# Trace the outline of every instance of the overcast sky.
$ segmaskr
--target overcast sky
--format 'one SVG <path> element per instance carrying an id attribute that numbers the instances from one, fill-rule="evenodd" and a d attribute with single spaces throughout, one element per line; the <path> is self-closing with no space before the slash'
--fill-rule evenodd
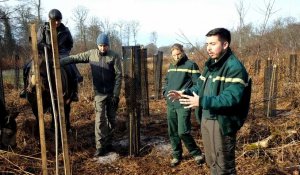
<path id="1" fill-rule="evenodd" d="M 79 6 L 83 6 L 89 10 L 88 17 L 98 16 L 101 19 L 108 19 L 114 22 L 121 20 L 129 21 L 134 20 L 139 21 L 140 25 L 138 36 L 138 43 L 146 45 L 150 42 L 150 33 L 156 31 L 158 35 L 157 45 L 161 46 L 173 44 L 179 38 L 178 34 L 182 32 L 187 36 L 192 43 L 196 42 L 200 43 L 204 43 L 205 34 L 210 30 L 216 27 L 224 27 L 230 29 L 238 27 L 239 21 L 235 4 L 241 0 L 42 0 L 43 18 L 47 19 L 48 11 L 55 7 L 63 13 L 63 21 L 70 28 L 72 33 L 74 33 L 74 23 L 72 16 L 74 9 Z M 271 21 L 280 17 L 286 17 L 290 16 L 295 17 L 298 22 L 300 21 L 300 0 L 276 0 L 273 9 L 276 13 L 271 16 Z M 252 23 L 256 25 L 262 24 L 264 16 L 263 12 L 266 8 L 265 3 L 270 0 L 243 0 L 247 10 L 245 18 L 245 24 Z M 9 3 L 17 3 L 17 0 L 9 0 Z"/>

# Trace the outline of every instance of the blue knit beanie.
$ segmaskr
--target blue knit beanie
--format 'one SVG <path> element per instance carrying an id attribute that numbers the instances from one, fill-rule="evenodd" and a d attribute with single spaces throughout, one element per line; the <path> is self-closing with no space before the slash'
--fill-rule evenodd
<path id="1" fill-rule="evenodd" d="M 102 33 L 98 35 L 96 42 L 97 46 L 100 45 L 109 45 L 109 39 L 107 34 L 103 33 Z"/>

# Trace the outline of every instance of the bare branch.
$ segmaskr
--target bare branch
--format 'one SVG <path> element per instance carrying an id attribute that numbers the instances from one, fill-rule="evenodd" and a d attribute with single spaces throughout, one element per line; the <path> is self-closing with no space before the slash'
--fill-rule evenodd
<path id="1" fill-rule="evenodd" d="M 175 39 L 181 43 L 186 44 L 184 45 L 189 45 L 195 48 L 198 54 L 199 54 L 204 58 L 206 58 L 206 55 L 203 54 L 199 49 L 199 48 L 194 45 L 182 31 L 180 29 L 180 33 L 178 34 L 177 35 L 183 40 Z M 199 57 L 198 59 L 200 59 Z M 184 41 L 186 42 L 183 42 Z"/>

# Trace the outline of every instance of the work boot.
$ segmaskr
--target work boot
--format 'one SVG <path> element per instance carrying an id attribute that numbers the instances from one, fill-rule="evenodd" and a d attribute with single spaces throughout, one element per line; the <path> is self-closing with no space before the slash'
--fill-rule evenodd
<path id="1" fill-rule="evenodd" d="M 107 152 L 112 152 L 116 151 L 112 144 L 108 144 L 106 147 Z"/>
<path id="2" fill-rule="evenodd" d="M 19 95 L 20 98 L 26 98 L 26 90 L 24 89 L 22 89 Z"/>
<path id="3" fill-rule="evenodd" d="M 173 158 L 170 163 L 171 168 L 172 167 L 175 167 L 180 164 L 180 159 L 174 158 Z"/>
<path id="4" fill-rule="evenodd" d="M 205 158 L 204 154 L 200 154 L 202 155 L 195 156 L 194 159 L 197 164 L 200 165 L 205 163 Z"/>
<path id="5" fill-rule="evenodd" d="M 94 154 L 94 157 L 104 156 L 106 153 L 107 152 L 105 148 L 98 148 Z"/>

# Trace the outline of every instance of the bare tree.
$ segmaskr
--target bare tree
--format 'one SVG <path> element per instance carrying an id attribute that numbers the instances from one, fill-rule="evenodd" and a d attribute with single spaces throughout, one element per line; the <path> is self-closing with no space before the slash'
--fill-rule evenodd
<path id="1" fill-rule="evenodd" d="M 90 47 L 94 46 L 96 42 L 97 37 L 102 31 L 101 27 L 101 23 L 98 17 L 92 17 L 90 21 L 90 23 L 88 27 L 87 28 L 87 39 L 89 43 L 92 43 Z"/>
<path id="2" fill-rule="evenodd" d="M 268 23 L 272 15 L 276 13 L 279 10 L 273 10 L 274 4 L 275 4 L 275 0 L 269 0 L 267 1 L 268 2 L 264 1 L 265 5 L 265 9 L 258 8 L 259 12 L 264 15 L 263 23 L 262 24 L 259 30 L 260 36 L 257 40 L 258 45 L 257 48 L 257 57 L 259 57 L 261 53 L 262 49 L 261 47 L 265 46 L 268 47 L 263 50 L 268 50 L 268 56 L 266 54 L 265 57 L 271 57 L 270 56 L 272 52 L 273 52 L 271 47 L 268 46 L 271 46 L 267 44 L 268 42 L 264 36 L 267 30 Z M 265 43 L 263 45 L 261 43 Z"/>
<path id="3" fill-rule="evenodd" d="M 130 44 L 130 39 L 131 37 L 130 36 L 131 32 L 132 28 L 131 30 L 131 25 L 128 23 L 126 23 L 124 29 L 124 39 L 127 41 L 125 42 L 127 45 L 128 47 Z"/>
<path id="4" fill-rule="evenodd" d="M 177 34 L 180 38 L 181 39 L 176 39 L 181 43 L 187 45 L 189 47 L 195 48 L 192 50 L 195 50 L 197 55 L 199 56 L 196 58 L 200 59 L 208 57 L 199 49 L 199 47 L 195 46 L 195 43 L 194 45 L 184 33 L 181 30 L 179 34 Z"/>
<path id="5" fill-rule="evenodd" d="M 114 25 L 111 24 L 109 19 L 105 18 L 102 22 L 101 20 L 101 27 L 103 30 L 103 32 L 109 33 L 109 32 L 113 27 L 112 26 Z"/>
<path id="6" fill-rule="evenodd" d="M 153 43 L 155 46 L 157 41 L 158 36 L 156 31 L 154 31 L 150 33 L 150 43 Z"/>
<path id="7" fill-rule="evenodd" d="M 37 2 L 35 4 L 37 10 L 37 14 L 39 14 L 37 16 L 37 20 L 39 24 L 41 21 L 41 0 L 37 0 Z"/>
<path id="8" fill-rule="evenodd" d="M 110 48 L 115 51 L 119 54 L 123 53 L 122 52 L 122 43 L 119 37 L 118 36 L 118 31 L 116 30 L 110 30 L 109 33 L 110 44 Z"/>
<path id="9" fill-rule="evenodd" d="M 36 21 L 39 26 L 42 22 L 41 15 L 42 10 L 41 5 L 41 0 L 17 0 L 22 3 L 18 5 L 23 6 L 32 6 L 36 12 L 37 15 L 36 20 Z"/>
<path id="10" fill-rule="evenodd" d="M 118 29 L 119 38 L 121 42 L 121 46 L 123 43 L 124 37 L 124 33 L 125 21 L 121 20 L 122 21 L 117 21 L 119 22 L 115 23 L 115 25 L 119 30 Z"/>
<path id="11" fill-rule="evenodd" d="M 4 57 L 9 57 L 13 52 L 15 48 L 15 40 L 13 38 L 12 32 L 11 23 L 8 11 L 3 11 L 5 10 L 0 9 L 0 18 L 3 25 L 4 30 L 3 33 L 2 41 L 4 49 L 3 48 L 4 53 Z"/>
<path id="12" fill-rule="evenodd" d="M 259 7 L 259 11 L 264 15 L 264 19 L 261 27 L 261 35 L 264 35 L 265 31 L 266 31 L 267 25 L 269 21 L 269 20 L 273 14 L 274 14 L 279 10 L 275 10 L 273 9 L 275 2 L 275 0 L 268 0 L 267 2 L 265 1 L 264 0 L 265 4 L 265 9 L 260 9 Z"/>
<path id="13" fill-rule="evenodd" d="M 29 33 L 29 24 L 35 20 L 35 16 L 32 13 L 32 7 L 29 6 L 19 5 L 14 9 L 16 9 L 15 13 L 15 21 L 17 25 L 16 28 L 17 32 L 16 36 L 19 40 L 19 44 L 23 45 L 24 46 L 28 45 Z"/>
<path id="14" fill-rule="evenodd" d="M 130 23 L 131 27 L 131 31 L 133 36 L 134 44 L 135 46 L 137 43 L 137 36 L 139 29 L 140 23 L 137 21 L 131 21 Z"/>
<path id="15" fill-rule="evenodd" d="M 238 1 L 239 2 L 235 4 L 236 8 L 239 18 L 239 25 L 238 29 L 239 35 L 239 45 L 240 49 L 242 46 L 243 40 L 242 42 L 243 35 L 242 31 L 245 25 L 244 22 L 245 16 L 247 12 L 246 7 L 245 9 L 245 5 L 244 2 L 246 1 L 240 0 Z"/>
<path id="16" fill-rule="evenodd" d="M 85 50 L 87 49 L 86 28 L 86 21 L 88 14 L 89 10 L 85 7 L 81 6 L 77 6 L 73 11 L 74 18 L 72 19 L 75 21 L 78 33 L 79 39 L 80 37 L 80 42 L 83 43 L 83 50 Z"/>

